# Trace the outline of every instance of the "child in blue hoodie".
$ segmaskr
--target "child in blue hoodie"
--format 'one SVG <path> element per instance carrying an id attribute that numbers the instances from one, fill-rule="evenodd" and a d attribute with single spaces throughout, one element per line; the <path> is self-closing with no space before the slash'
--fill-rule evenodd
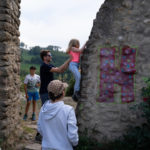
<path id="1" fill-rule="evenodd" d="M 41 135 L 42 135 L 42 150 L 73 150 L 73 146 L 76 146 L 78 143 L 78 128 L 76 124 L 77 123 L 75 114 L 74 109 L 73 107 L 64 104 L 63 100 L 62 100 L 65 94 L 65 87 L 63 83 L 58 80 L 54 80 L 49 83 L 48 88 L 48 92 L 50 99 L 50 100 L 45 103 L 42 107 L 40 111 L 38 123 L 38 130 Z"/>

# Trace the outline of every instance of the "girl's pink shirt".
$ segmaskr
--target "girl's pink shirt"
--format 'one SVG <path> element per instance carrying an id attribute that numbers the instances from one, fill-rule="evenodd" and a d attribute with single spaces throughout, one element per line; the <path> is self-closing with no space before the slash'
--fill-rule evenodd
<path id="1" fill-rule="evenodd" d="M 72 56 L 72 61 L 70 62 L 75 62 L 79 63 L 80 59 L 80 56 L 81 52 L 75 52 L 70 50 L 69 54 Z"/>

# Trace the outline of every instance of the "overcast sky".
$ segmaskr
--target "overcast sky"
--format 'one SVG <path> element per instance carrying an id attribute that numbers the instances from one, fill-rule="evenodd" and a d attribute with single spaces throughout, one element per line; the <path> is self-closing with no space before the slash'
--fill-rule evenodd
<path id="1" fill-rule="evenodd" d="M 45 47 L 49 45 L 56 45 L 61 47 L 66 50 L 69 40 L 75 38 L 79 39 L 82 45 L 86 40 L 88 40 L 90 34 L 93 23 L 93 21 L 96 17 L 96 14 L 104 0 L 22 0 L 21 3 L 21 24 L 20 29 L 21 35 L 20 39 L 29 46 L 35 46 L 37 45 Z"/>

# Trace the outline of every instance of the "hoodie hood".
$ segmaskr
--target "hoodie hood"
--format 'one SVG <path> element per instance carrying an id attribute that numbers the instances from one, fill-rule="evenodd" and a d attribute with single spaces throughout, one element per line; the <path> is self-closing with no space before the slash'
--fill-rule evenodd
<path id="1" fill-rule="evenodd" d="M 44 119 L 47 120 L 51 119 L 57 115 L 57 114 L 61 109 L 64 104 L 64 103 L 65 102 L 61 101 L 55 103 L 51 103 L 50 101 L 47 101 L 47 103 L 46 101 L 42 107 L 42 110 L 41 111 L 43 114 Z"/>

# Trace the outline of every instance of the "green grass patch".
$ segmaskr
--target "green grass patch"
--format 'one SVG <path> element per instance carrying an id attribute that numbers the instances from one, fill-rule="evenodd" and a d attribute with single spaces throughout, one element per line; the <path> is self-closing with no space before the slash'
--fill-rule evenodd
<path id="1" fill-rule="evenodd" d="M 23 129 L 25 133 L 31 133 L 31 134 L 35 133 L 35 130 L 26 126 L 24 126 Z"/>

